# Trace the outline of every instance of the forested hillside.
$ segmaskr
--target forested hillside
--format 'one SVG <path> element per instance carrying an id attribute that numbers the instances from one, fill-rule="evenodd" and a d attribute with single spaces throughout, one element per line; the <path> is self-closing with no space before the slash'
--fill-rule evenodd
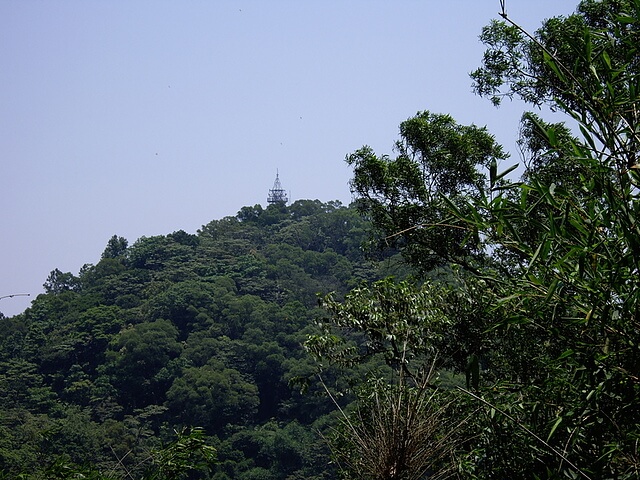
<path id="1" fill-rule="evenodd" d="M 0 343 L 0 470 L 10 479 L 22 471 L 29 478 L 52 478 L 60 465 L 99 471 L 114 478 L 139 478 L 150 467 L 150 453 L 170 443 L 183 426 L 203 427 L 208 443 L 218 449 L 214 478 L 333 478 L 326 446 L 317 432 L 323 430 L 333 406 L 313 388 L 304 396 L 292 381 L 312 374 L 315 368 L 301 347 L 318 316 L 317 294 L 335 291 L 340 296 L 364 280 L 377 279 L 392 262 L 375 263 L 364 258 L 362 245 L 367 239 L 367 224 L 354 209 L 331 203 L 303 200 L 287 205 L 243 207 L 236 216 L 210 222 L 194 234 L 179 231 L 165 235 L 140 238 L 131 244 L 116 235 L 109 240 L 98 264 L 85 266 L 76 274 L 54 270 L 44 283 L 46 293 L 38 296 L 23 314 L 3 320 Z"/>
<path id="2" fill-rule="evenodd" d="M 0 348 L 0 467 L 8 478 L 72 478 L 76 471 L 96 480 L 130 478 L 161 479 L 186 478 L 201 465 L 211 465 L 211 473 L 193 473 L 192 478 L 433 480 L 447 478 L 488 479 L 640 479 L 640 128 L 640 0 L 582 0 L 571 16 L 547 19 L 533 35 L 524 31 L 501 6 L 500 20 L 489 23 L 480 38 L 487 48 L 480 67 L 471 74 L 474 91 L 498 106 L 505 97 L 547 110 L 523 113 L 518 142 L 524 163 L 521 177 L 515 178 L 516 165 L 501 165 L 509 156 L 485 127 L 458 124 L 450 115 L 421 111 L 401 123 L 393 157 L 365 145 L 348 156 L 354 207 L 310 201 L 242 208 L 236 216 L 208 223 L 194 235 L 181 231 L 133 242 L 113 235 L 97 265 L 86 265 L 77 275 L 54 270 L 44 284 L 46 290 L 23 315 L 3 320 Z M 554 123 L 542 117 L 551 111 Z"/>

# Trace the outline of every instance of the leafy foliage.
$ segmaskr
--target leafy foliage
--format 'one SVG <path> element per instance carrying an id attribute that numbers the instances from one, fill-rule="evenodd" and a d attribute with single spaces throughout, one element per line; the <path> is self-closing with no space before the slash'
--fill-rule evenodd
<path id="1" fill-rule="evenodd" d="M 378 156 L 367 146 L 347 156 L 347 163 L 354 168 L 354 176 L 351 186 L 360 210 L 371 216 L 373 222 L 384 237 L 384 242 L 399 247 L 409 262 L 426 272 L 454 258 L 461 262 L 473 262 L 470 258 L 480 253 L 480 240 L 474 237 L 475 243 L 467 241 L 467 233 L 456 224 L 443 222 L 448 206 L 441 198 L 444 194 L 454 203 L 470 195 L 477 195 L 486 189 L 486 177 L 480 170 L 505 159 L 506 155 L 485 128 L 458 125 L 450 116 L 423 111 L 400 125 L 401 140 L 396 143 L 397 157 L 392 160 L 385 156 Z"/>
<path id="2" fill-rule="evenodd" d="M 454 324 L 443 310 L 446 291 L 427 282 L 419 287 L 407 281 L 396 282 L 389 278 L 353 289 L 341 303 L 329 295 L 321 301 L 331 316 L 321 324 L 322 333 L 310 336 L 305 344 L 323 371 L 333 363 L 349 368 L 363 366 L 367 380 L 355 385 L 356 401 L 343 411 L 335 397 L 331 397 L 341 413 L 340 421 L 329 437 L 333 454 L 341 466 L 343 478 L 392 479 L 419 479 L 428 474 L 429 478 L 444 478 L 452 472 L 451 460 L 457 441 L 455 423 L 449 415 L 450 407 L 449 393 L 437 387 L 435 375 L 439 355 L 445 344 L 446 332 Z M 377 356 L 384 363 L 376 362 Z M 328 393 L 330 389 L 322 382 Z"/>
<path id="3" fill-rule="evenodd" d="M 463 318 L 455 324 L 459 344 L 477 342 L 469 358 L 468 385 L 478 392 L 462 392 L 460 405 L 487 410 L 470 424 L 459 461 L 461 471 L 472 478 L 578 478 L 636 478 L 640 471 L 637 441 L 640 435 L 638 401 L 639 388 L 639 270 L 640 261 L 638 135 L 638 26 L 640 22 L 640 1 L 582 1 L 573 16 L 548 19 L 534 35 L 529 35 L 505 14 L 486 28 L 481 38 L 488 46 L 481 68 L 472 74 L 476 91 L 498 105 L 503 97 L 516 98 L 563 113 L 574 128 L 544 122 L 539 115 L 524 114 L 520 142 L 528 164 L 520 182 L 514 183 L 509 176 L 514 166 L 499 173 L 497 162 L 487 157 L 488 183 L 465 183 L 456 190 L 441 182 L 422 155 L 401 155 L 393 162 L 364 148 L 347 159 L 354 167 L 353 189 L 364 212 L 420 273 L 429 272 L 424 259 L 436 258 L 440 263 L 455 262 L 465 273 L 448 283 L 456 290 L 466 288 L 481 313 L 469 315 L 470 310 L 462 309 Z M 425 146 L 443 139 L 438 116 L 419 115 L 409 123 L 432 122 L 434 127 L 419 130 Z M 450 148 L 434 153 L 435 158 L 448 166 Z M 376 319 L 367 317 L 360 327 L 365 333 Z M 480 342 L 471 326 L 480 317 Z M 334 309 L 333 323 L 340 324 L 342 315 Z M 406 297 L 410 305 L 420 305 L 414 298 Z"/>
<path id="4" fill-rule="evenodd" d="M 368 225 L 355 210 L 336 203 L 303 200 L 286 207 L 244 207 L 237 216 L 212 221 L 195 234 L 179 231 L 166 235 L 141 238 L 131 244 L 114 234 L 96 265 L 86 264 L 77 275 L 54 270 L 47 280 L 47 288 L 23 314 L 4 320 L 0 341 L 0 470 L 9 478 L 93 478 L 97 479 L 152 478 L 331 478 L 334 472 L 329 464 L 327 448 L 316 430 L 327 428 L 330 402 L 317 392 L 304 396 L 288 381 L 314 371 L 311 361 L 301 345 L 317 313 L 316 293 L 334 291 L 344 295 L 349 285 L 376 278 L 380 262 L 366 260 L 360 245 L 365 240 Z M 211 464 L 215 448 L 217 461 Z"/>
<path id="5" fill-rule="evenodd" d="M 507 156 L 485 128 L 459 125 L 449 116 L 423 111 L 401 124 L 395 160 L 365 147 L 346 157 L 353 170 L 354 208 L 308 200 L 282 205 L 243 207 L 236 216 L 210 222 L 193 235 L 182 231 L 129 241 L 114 234 L 96 265 L 85 265 L 77 275 L 55 269 L 44 282 L 45 291 L 24 314 L 3 321 L 0 346 L 0 468 L 6 478 L 335 478 L 435 478 L 456 474 L 463 478 L 637 478 L 640 474 L 640 403 L 640 210 L 638 37 L 640 0 L 582 0 L 574 15 L 548 19 L 530 36 L 505 11 L 481 33 L 487 48 L 480 68 L 472 73 L 475 91 L 498 105 L 506 97 L 564 114 L 568 123 L 548 123 L 542 114 L 524 113 L 518 142 L 526 165 L 521 179 L 513 180 L 516 164 L 498 171 Z M 382 248 L 365 257 L 361 246 L 364 241 Z M 316 431 L 330 440 L 335 467 Z M 308 390 L 303 397 L 293 385 Z M 319 372 L 321 382 L 309 382 Z"/>

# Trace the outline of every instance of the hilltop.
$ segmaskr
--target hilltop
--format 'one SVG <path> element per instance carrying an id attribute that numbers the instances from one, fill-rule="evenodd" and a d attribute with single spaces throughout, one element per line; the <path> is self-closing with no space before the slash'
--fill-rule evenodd
<path id="1" fill-rule="evenodd" d="M 316 294 L 334 292 L 340 296 L 364 280 L 378 279 L 391 263 L 371 260 L 364 257 L 362 244 L 367 241 L 368 223 L 352 208 L 333 202 L 301 200 L 289 205 L 243 207 L 236 216 L 210 221 L 193 235 L 182 231 L 136 239 L 132 244 L 115 234 L 108 242 L 98 264 L 87 264 L 76 274 L 54 270 L 45 281 L 45 293 L 38 296 L 24 313 L 4 320 L 5 327 L 0 334 L 0 418 L 0 470 L 11 476 L 24 471 L 39 479 L 60 459 L 78 465 L 93 465 L 101 471 L 122 475 L 142 471 L 149 452 L 172 439 L 173 431 L 189 425 L 204 428 L 208 442 L 218 449 L 217 478 L 332 478 L 326 447 L 319 435 L 332 408 L 325 397 L 312 392 L 302 396 L 292 380 L 312 374 L 315 368 L 301 346 L 319 314 Z"/>

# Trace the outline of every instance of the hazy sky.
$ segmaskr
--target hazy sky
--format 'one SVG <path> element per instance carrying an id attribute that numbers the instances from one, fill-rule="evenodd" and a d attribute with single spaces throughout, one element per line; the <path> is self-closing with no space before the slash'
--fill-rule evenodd
<path id="1" fill-rule="evenodd" d="M 374 0 L 270 1 L 0 0 L 0 139 L 1 177 L 0 296 L 27 292 L 33 296 L 0 299 L 0 311 L 9 316 L 23 311 L 41 290 L 50 271 L 56 268 L 76 274 L 84 263 L 97 263 L 109 238 L 116 233 L 133 243 L 138 237 L 165 234 L 181 229 L 193 233 L 209 221 L 236 214 L 243 205 L 265 204 L 277 172 L 291 199 L 339 200 L 348 205 L 350 172 L 344 156 L 367 143 L 379 153 L 391 153 L 399 123 L 421 110 L 451 114 L 459 123 L 486 125 L 518 162 L 514 144 L 522 105 L 512 104 L 496 110 L 489 101 L 473 96 L 468 73 L 479 65 L 483 49 L 477 38 L 483 26 L 498 15 L 500 0 Z M 533 31 L 544 18 L 573 12 L 578 0 L 506 0 L 510 17 Z"/>

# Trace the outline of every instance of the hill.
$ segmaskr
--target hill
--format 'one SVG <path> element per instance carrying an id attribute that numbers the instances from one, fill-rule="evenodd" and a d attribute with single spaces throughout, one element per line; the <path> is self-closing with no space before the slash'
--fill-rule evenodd
<path id="1" fill-rule="evenodd" d="M 201 426 L 219 455 L 214 478 L 332 478 L 325 444 L 318 435 L 332 409 L 325 397 L 312 391 L 302 396 L 292 380 L 312 374 L 314 367 L 301 345 L 318 317 L 317 294 L 335 291 L 339 297 L 361 281 L 379 278 L 390 263 L 366 260 L 361 246 L 367 239 L 368 224 L 357 212 L 336 202 L 302 200 L 289 205 L 243 207 L 236 216 L 211 221 L 194 234 L 178 231 L 165 235 L 140 238 L 131 244 L 116 234 L 109 240 L 98 264 L 85 266 L 76 274 L 54 270 L 44 283 L 46 293 L 38 296 L 23 314 L 5 319 L 0 338 L 0 469 L 9 479 L 28 471 L 28 478 L 50 477 L 52 466 L 63 464 L 89 465 L 114 479 L 138 475 L 146 468 L 149 453 L 171 441 L 175 431 L 187 426 Z"/>

